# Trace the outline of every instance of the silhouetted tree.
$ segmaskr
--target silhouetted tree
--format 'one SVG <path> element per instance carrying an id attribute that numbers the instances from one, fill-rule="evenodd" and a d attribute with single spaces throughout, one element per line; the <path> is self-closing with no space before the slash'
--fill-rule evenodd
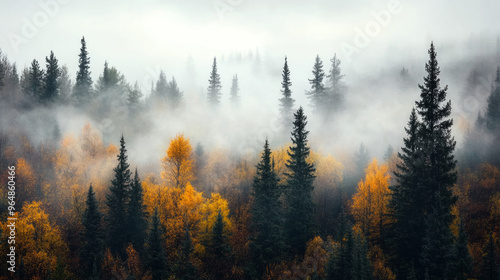
<path id="1" fill-rule="evenodd" d="M 214 58 L 212 68 L 208 82 L 209 82 L 208 93 L 208 101 L 211 106 L 214 107 L 218 106 L 220 104 L 221 88 L 222 88 L 220 80 L 220 76 L 217 71 L 217 62 L 215 56 Z"/>
<path id="2" fill-rule="evenodd" d="M 292 84 L 290 80 L 290 73 L 287 61 L 287 57 L 285 57 L 285 61 L 282 74 L 282 79 L 283 79 L 281 83 L 282 87 L 281 92 L 283 97 L 279 99 L 280 103 L 280 114 L 283 126 L 286 130 L 292 122 L 293 118 L 293 108 L 295 100 L 291 98 L 291 90 L 290 88 Z"/>
<path id="3" fill-rule="evenodd" d="M 51 50 L 50 57 L 46 57 L 46 70 L 44 80 L 44 93 L 42 98 L 42 102 L 47 103 L 53 102 L 57 99 L 58 95 L 59 87 L 59 83 L 58 83 L 61 72 L 58 65 L 58 61 L 54 55 L 54 54 Z"/>
<path id="4" fill-rule="evenodd" d="M 168 273 L 168 265 L 163 237 L 164 236 L 161 228 L 160 221 L 158 214 L 158 209 L 155 207 L 155 211 L 152 217 L 149 233 L 147 239 L 145 251 L 145 265 L 147 270 L 151 272 L 152 280 L 158 280 L 167 279 Z"/>
<path id="5" fill-rule="evenodd" d="M 238 78 L 237 74 L 235 74 L 232 79 L 232 82 L 230 92 L 230 101 L 233 107 L 235 107 L 239 106 L 240 100 L 239 91 Z"/>
<path id="6" fill-rule="evenodd" d="M 86 201 L 86 208 L 83 217 L 82 224 L 84 228 L 82 237 L 83 241 L 83 245 L 80 256 L 80 260 L 82 265 L 82 272 L 84 277 L 93 279 L 99 275 L 99 269 L 100 269 L 103 257 L 103 241 L 101 231 L 101 221 L 102 215 L 98 209 L 98 204 L 91 184 L 90 185 Z"/>
<path id="7" fill-rule="evenodd" d="M 324 113 L 328 108 L 325 107 L 325 87 L 323 81 L 325 74 L 323 70 L 323 63 L 318 54 L 315 59 L 315 63 L 312 70 L 313 78 L 308 80 L 311 85 L 311 90 L 306 93 L 310 99 L 312 108 L 318 113 Z"/>
<path id="8" fill-rule="evenodd" d="M 85 39 L 83 36 L 81 40 L 81 45 L 79 57 L 79 64 L 77 73 L 75 86 L 73 90 L 73 96 L 77 105 L 81 106 L 86 104 L 90 101 L 92 85 L 92 81 L 90 69 L 90 58 L 88 55 Z"/>
<path id="9" fill-rule="evenodd" d="M 143 247 L 146 234 L 145 230 L 147 226 L 146 211 L 145 207 L 143 204 L 143 192 L 137 169 L 136 168 L 134 178 L 131 184 L 129 198 L 128 208 L 127 212 L 128 216 L 128 225 L 129 223 L 128 232 L 130 233 L 129 240 L 132 244 L 134 248 L 140 252 L 142 252 Z"/>

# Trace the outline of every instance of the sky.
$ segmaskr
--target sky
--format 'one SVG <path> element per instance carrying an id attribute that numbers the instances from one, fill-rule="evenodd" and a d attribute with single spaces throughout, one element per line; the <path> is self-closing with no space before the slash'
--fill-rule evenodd
<path id="1" fill-rule="evenodd" d="M 353 150 L 363 137 L 375 137 L 373 141 L 390 142 L 392 138 L 402 139 L 403 129 L 414 101 L 418 98 L 417 82 L 421 83 L 430 42 L 435 42 L 444 83 L 450 85 L 450 97 L 453 101 L 460 95 L 469 71 L 464 69 L 473 61 L 486 60 L 488 70 L 493 69 L 493 63 L 483 56 L 496 53 L 500 64 L 499 44 L 500 26 L 498 15 L 500 8 L 499 0 L 471 1 L 429 1 L 390 0 L 376 1 L 362 0 L 342 1 L 320 0 L 305 1 L 223 0 L 146 0 L 140 1 L 62 0 L 15 1 L 0 0 L 0 50 L 21 68 L 27 67 L 34 58 L 44 64 L 45 57 L 53 50 L 61 65 L 66 65 L 73 80 L 76 75 L 81 37 L 85 36 L 89 53 L 93 81 L 97 80 L 106 61 L 121 72 L 130 83 L 138 82 L 146 95 L 162 69 L 169 79 L 175 75 L 182 91 L 195 86 L 201 97 L 206 88 L 213 58 L 218 57 L 224 95 L 228 92 L 232 75 L 238 73 L 243 96 L 266 96 L 272 101 L 270 107 L 277 111 L 283 61 L 286 55 L 291 71 L 293 96 L 299 104 L 308 104 L 304 92 L 310 87 L 308 82 L 315 56 L 319 55 L 325 63 L 325 69 L 329 68 L 329 60 L 335 53 L 342 62 L 341 66 L 350 97 L 346 105 L 356 109 L 338 118 L 354 125 L 340 129 L 345 133 L 358 136 L 340 139 Z M 373 86 L 389 75 L 397 75 L 402 67 L 409 68 L 416 82 L 410 97 L 397 99 L 393 88 L 382 85 L 376 92 Z M 455 107 L 472 119 L 484 104 L 485 94 L 458 101 Z M 264 66 L 256 73 L 226 61 L 238 55 L 255 57 L 258 52 Z M 188 80 L 186 73 L 189 59 L 193 60 L 196 81 Z M 249 108 L 260 108 L 257 100 L 250 100 Z M 484 88 L 489 91 L 489 79 Z M 327 137 L 337 137 L 334 132 Z M 390 111 L 395 113 L 380 114 Z"/>

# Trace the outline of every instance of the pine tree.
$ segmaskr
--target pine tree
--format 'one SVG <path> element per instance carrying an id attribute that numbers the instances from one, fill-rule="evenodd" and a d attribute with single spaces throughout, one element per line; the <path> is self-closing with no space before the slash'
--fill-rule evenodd
<path id="1" fill-rule="evenodd" d="M 230 274 L 231 264 L 231 248 L 229 244 L 229 238 L 225 223 L 222 215 L 220 209 L 215 221 L 208 243 L 206 247 L 207 258 L 205 262 L 206 269 L 210 278 L 215 280 L 220 279 L 228 279 Z"/>
<path id="2" fill-rule="evenodd" d="M 487 101 L 487 107 L 485 117 L 486 122 L 486 126 L 489 130 L 493 131 L 500 127 L 500 65 L 497 69 L 496 78 L 493 86 L 492 87 L 492 91 Z"/>
<path id="3" fill-rule="evenodd" d="M 181 107 L 183 99 L 183 92 L 181 92 L 174 77 L 172 77 L 172 80 L 168 83 L 168 87 L 167 94 L 171 109 L 177 109 Z"/>
<path id="4" fill-rule="evenodd" d="M 44 80 L 44 91 L 43 98 L 42 102 L 53 102 L 58 98 L 59 84 L 58 82 L 61 72 L 58 65 L 58 61 L 54 55 L 54 54 L 51 50 L 50 57 L 46 57 L 46 70 Z"/>
<path id="5" fill-rule="evenodd" d="M 384 161 L 387 162 L 390 160 L 394 152 L 394 147 L 393 149 L 392 145 L 389 145 L 384 153 Z"/>
<path id="6" fill-rule="evenodd" d="M 323 63 L 318 54 L 315 59 L 315 63 L 312 70 L 313 78 L 308 80 L 311 85 L 311 90 L 306 93 L 310 99 L 312 108 L 314 109 L 316 113 L 324 113 L 326 108 L 324 108 L 325 94 L 325 87 L 323 81 L 325 74 L 323 70 Z"/>
<path id="7" fill-rule="evenodd" d="M 109 209 L 108 214 L 106 218 L 107 222 L 107 238 L 109 247 L 114 254 L 119 253 L 124 260 L 125 254 L 125 250 L 129 235 L 129 225 L 127 217 L 127 205 L 129 201 L 129 196 L 131 180 L 131 174 L 127 160 L 128 156 L 126 154 L 125 142 L 123 134 L 120 141 L 120 149 L 118 157 L 118 165 L 114 170 L 115 174 L 113 179 L 111 180 L 110 193 L 106 195 L 106 203 Z"/>
<path id="8" fill-rule="evenodd" d="M 132 87 L 128 89 L 127 100 L 127 104 L 129 108 L 130 112 L 137 113 L 141 104 L 141 100 L 143 96 L 142 92 L 138 83 L 139 82 L 136 82 L 133 87 Z"/>
<path id="9" fill-rule="evenodd" d="M 60 75 L 58 79 L 59 91 L 58 100 L 60 103 L 67 104 L 70 102 L 70 98 L 72 90 L 72 84 L 67 67 L 65 65 L 61 67 L 61 70 Z"/>
<path id="10" fill-rule="evenodd" d="M 84 226 L 83 237 L 83 246 L 80 258 L 83 273 L 85 278 L 96 278 L 99 274 L 98 268 L 99 269 L 101 265 L 103 256 L 103 240 L 101 234 L 101 220 L 102 216 L 98 209 L 98 204 L 91 184 L 90 185 L 86 201 L 86 208 L 83 217 L 82 225 Z"/>
<path id="11" fill-rule="evenodd" d="M 453 258 L 447 269 L 447 276 L 459 280 L 464 280 L 468 279 L 468 275 L 472 272 L 472 261 L 468 246 L 467 235 L 464 229 L 462 220 L 460 220 L 459 229 L 459 233 L 458 238 L 455 242 L 453 246 L 452 251 Z"/>
<path id="12" fill-rule="evenodd" d="M 145 264 L 148 271 L 151 272 L 152 280 L 158 280 L 167 279 L 168 273 L 168 266 L 164 243 L 163 234 L 160 223 L 160 220 L 158 216 L 158 210 L 156 207 L 153 215 L 145 249 Z"/>
<path id="13" fill-rule="evenodd" d="M 166 78 L 166 76 L 163 70 L 159 72 L 160 73 L 158 81 L 156 83 L 154 91 L 155 96 L 160 100 L 166 100 L 168 93 L 168 82 Z"/>
<path id="14" fill-rule="evenodd" d="M 90 58 L 88 55 L 85 39 L 83 36 L 81 40 L 81 45 L 79 57 L 79 69 L 77 73 L 75 86 L 73 91 L 73 95 L 76 99 L 76 104 L 80 106 L 87 104 L 90 100 L 91 92 L 92 80 L 90 74 L 91 74 L 90 69 Z"/>
<path id="15" fill-rule="evenodd" d="M 250 243 L 249 247 L 251 259 L 251 269 L 255 278 L 261 278 L 266 268 L 270 265 L 277 264 L 281 262 L 284 251 L 283 226 L 283 221 L 280 198 L 281 194 L 281 189 L 278 184 L 279 179 L 273 169 L 271 161 L 271 152 L 268 141 L 266 139 L 261 159 L 257 166 L 257 170 L 252 187 L 253 189 L 253 203 L 251 207 L 252 218 L 250 227 L 253 233 L 250 239 Z"/>
<path id="16" fill-rule="evenodd" d="M 343 80 L 344 76 L 341 72 L 340 66 L 341 62 L 335 55 L 330 61 L 331 63 L 331 67 L 327 76 L 325 100 L 324 101 L 324 105 L 326 108 L 327 115 L 331 115 L 337 111 L 342 107 L 344 99 L 345 86 L 342 80 Z"/>
<path id="17" fill-rule="evenodd" d="M 197 275 L 197 271 L 191 259 L 194 248 L 192 242 L 191 235 L 188 228 L 186 228 L 184 238 L 182 242 L 180 250 L 178 253 L 178 261 L 176 265 L 176 276 L 181 280 L 194 280 L 198 279 Z"/>
<path id="18" fill-rule="evenodd" d="M 327 280 L 353 280 L 355 276 L 353 263 L 354 251 L 354 239 L 351 228 L 347 228 L 345 232 L 341 235 L 340 243 L 337 248 L 335 248 L 333 253 L 330 257 L 328 264 L 327 271 Z"/>
<path id="19" fill-rule="evenodd" d="M 40 101 L 42 98 L 44 85 L 43 84 L 43 80 L 44 72 L 40 68 L 39 64 L 37 60 L 33 60 L 25 78 L 26 79 L 23 85 L 23 92 L 32 98 L 36 101 Z"/>
<path id="20" fill-rule="evenodd" d="M 285 57 L 285 61 L 283 69 L 282 77 L 283 79 L 281 83 L 282 87 L 281 92 L 283 97 L 279 99 L 280 103 L 280 113 L 282 122 L 284 128 L 288 128 L 292 122 L 293 107 L 295 100 L 291 98 L 291 93 L 292 93 L 290 88 L 292 84 L 290 80 L 290 73 L 287 61 L 287 57 Z"/>
<path id="21" fill-rule="evenodd" d="M 143 192 L 137 169 L 136 168 L 134 178 L 131 184 L 127 215 L 128 213 L 128 222 L 129 226 L 128 230 L 130 234 L 129 239 L 135 249 L 136 249 L 140 252 L 142 252 L 143 247 L 146 234 L 145 230 L 147 225 L 146 215 L 146 211 L 145 207 L 143 203 Z"/>
<path id="22" fill-rule="evenodd" d="M 358 180 L 363 177 L 364 172 L 369 163 L 370 158 L 369 157 L 369 153 L 364 144 L 365 143 L 361 143 L 359 149 L 355 154 L 355 158 L 356 170 L 356 181 L 360 181 Z"/>
<path id="23" fill-rule="evenodd" d="M 480 280 L 499 280 L 500 278 L 499 267 L 497 263 L 497 259 L 495 242 L 493 238 L 493 234 L 490 232 L 488 241 L 485 246 L 484 251 L 483 258 L 483 262 L 480 271 Z"/>
<path id="24" fill-rule="evenodd" d="M 310 149 L 307 143 L 307 136 L 309 132 L 304 129 L 307 123 L 307 119 L 301 106 L 294 115 L 295 119 L 291 138 L 293 145 L 287 153 L 290 157 L 286 164 L 288 170 L 286 174 L 287 178 L 286 194 L 288 210 L 285 222 L 285 226 L 288 244 L 294 254 L 302 255 L 305 253 L 306 243 L 313 237 L 315 232 L 314 217 L 315 206 L 312 198 L 312 194 L 314 189 L 313 183 L 315 176 L 314 174 L 315 170 L 314 166 L 306 161 L 310 153 Z"/>
<path id="25" fill-rule="evenodd" d="M 395 257 L 398 263 L 398 269 L 402 275 L 406 275 L 409 269 L 408 264 L 415 264 L 416 274 L 421 276 L 424 272 L 421 262 L 425 241 L 428 213 L 433 213 L 434 224 L 438 223 L 442 225 L 440 248 L 432 248 L 444 253 L 451 245 L 447 232 L 452 221 L 451 207 L 457 199 L 452 193 L 451 189 L 457 179 L 455 168 L 456 164 L 453 153 L 456 143 L 451 135 L 451 128 L 453 121 L 449 118 L 451 111 L 451 101 L 446 102 L 446 96 L 447 86 L 441 89 L 439 75 L 440 71 L 436 57 L 434 46 L 431 42 L 429 53 L 430 58 L 426 66 L 427 75 L 424 79 L 424 84 L 419 86 L 421 91 L 420 100 L 416 102 L 418 116 L 412 110 L 409 127 L 406 131 L 409 137 L 404 139 L 405 145 L 399 155 L 401 162 L 396 173 L 397 185 L 393 187 L 393 194 L 391 202 L 395 223 L 393 227 L 393 245 Z M 446 265 L 447 260 L 442 260 L 440 255 L 428 256 L 428 263 L 434 263 L 438 265 Z M 436 270 L 429 269 L 429 277 L 435 277 Z M 417 120 L 420 115 L 421 121 Z"/>
<path id="26" fill-rule="evenodd" d="M 217 62 L 215 56 L 214 58 L 212 68 L 208 82 L 209 82 L 208 93 L 208 101 L 210 105 L 210 106 L 215 107 L 219 105 L 220 104 L 221 88 L 222 88 L 220 80 L 220 76 L 217 71 Z"/>
<path id="27" fill-rule="evenodd" d="M 232 83 L 230 91 L 230 101 L 233 107 L 238 107 L 240 103 L 239 88 L 238 82 L 238 78 L 237 74 L 235 74 L 232 79 Z"/>

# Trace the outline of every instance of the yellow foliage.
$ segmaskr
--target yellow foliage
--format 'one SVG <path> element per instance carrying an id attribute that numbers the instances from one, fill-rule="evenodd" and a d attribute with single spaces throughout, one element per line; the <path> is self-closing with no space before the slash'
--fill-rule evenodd
<path id="1" fill-rule="evenodd" d="M 16 171 L 17 175 L 16 177 L 17 181 L 17 185 L 22 187 L 16 189 L 19 193 L 18 197 L 24 201 L 28 202 L 32 200 L 36 199 L 36 187 L 37 179 L 30 165 L 26 162 L 24 158 L 18 158 L 16 166 Z"/>
<path id="2" fill-rule="evenodd" d="M 166 183 L 167 186 L 174 187 L 185 187 L 188 182 L 194 180 L 193 165 L 194 162 L 193 157 L 193 151 L 188 138 L 185 138 L 182 132 L 172 139 L 167 150 L 167 155 L 162 160 L 162 165 L 164 170 L 161 174 Z"/>
<path id="3" fill-rule="evenodd" d="M 386 165 L 378 166 L 376 158 L 366 169 L 366 175 L 365 180 L 359 181 L 358 186 L 357 193 L 354 195 L 351 210 L 357 224 L 368 239 L 368 240 L 373 241 L 381 237 L 381 230 L 385 227 L 388 222 L 387 218 L 386 218 L 389 213 L 389 207 L 388 207 L 390 196 L 389 182 L 390 177 L 387 173 L 388 169 Z"/>

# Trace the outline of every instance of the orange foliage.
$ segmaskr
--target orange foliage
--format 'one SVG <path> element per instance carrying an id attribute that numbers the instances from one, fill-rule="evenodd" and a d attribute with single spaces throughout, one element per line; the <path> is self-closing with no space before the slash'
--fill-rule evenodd
<path id="1" fill-rule="evenodd" d="M 24 158 L 18 158 L 16 166 L 16 171 L 17 175 L 16 177 L 17 181 L 17 185 L 23 187 L 17 188 L 19 200 L 19 204 L 23 205 L 22 202 L 29 202 L 36 199 L 39 194 L 36 193 L 36 189 L 37 179 L 30 165 L 26 162 Z"/>
<path id="2" fill-rule="evenodd" d="M 387 217 L 389 213 L 389 207 L 388 207 L 390 196 L 389 182 L 390 177 L 387 173 L 388 169 L 386 165 L 378 166 L 376 158 L 366 169 L 366 175 L 365 180 L 359 181 L 357 193 L 354 195 L 351 210 L 357 224 L 370 241 L 378 240 L 380 241 L 382 229 L 386 226 L 388 222 Z"/>
<path id="3" fill-rule="evenodd" d="M 193 165 L 194 162 L 193 157 L 193 150 L 188 139 L 182 133 L 179 134 L 171 140 L 166 156 L 162 160 L 162 165 L 164 170 L 161 175 L 165 181 L 167 186 L 174 187 L 185 187 L 188 182 L 194 180 Z"/>

